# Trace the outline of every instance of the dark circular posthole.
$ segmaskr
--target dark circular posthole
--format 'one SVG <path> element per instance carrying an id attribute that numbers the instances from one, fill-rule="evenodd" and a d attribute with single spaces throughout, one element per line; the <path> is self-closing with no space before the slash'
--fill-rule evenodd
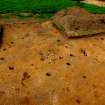
<path id="1" fill-rule="evenodd" d="M 31 64 L 31 66 L 34 66 L 34 64 Z"/>
<path id="2" fill-rule="evenodd" d="M 61 56 L 59 56 L 59 59 L 63 59 L 63 57 Z"/>
<path id="3" fill-rule="evenodd" d="M 102 37 L 99 39 L 104 40 L 104 38 Z"/>
<path id="4" fill-rule="evenodd" d="M 62 40 L 58 39 L 57 38 L 57 42 L 60 42 Z"/>
<path id="5" fill-rule="evenodd" d="M 14 70 L 14 67 L 10 66 L 9 65 L 9 70 Z"/>
<path id="6" fill-rule="evenodd" d="M 66 64 L 66 65 L 70 66 L 71 65 L 68 61 Z"/>
<path id="7" fill-rule="evenodd" d="M 14 44 L 13 40 L 12 42 L 9 43 Z"/>
<path id="8" fill-rule="evenodd" d="M 5 60 L 5 58 L 3 57 L 1 57 L 0 60 Z"/>
<path id="9" fill-rule="evenodd" d="M 50 75 L 51 77 L 51 73 L 47 72 L 46 75 L 47 76 L 49 77 Z"/>
<path id="10" fill-rule="evenodd" d="M 70 54 L 71 57 L 74 57 L 74 54 Z"/>
<path id="11" fill-rule="evenodd" d="M 84 75 L 81 77 L 85 79 L 88 77 Z"/>
<path id="12" fill-rule="evenodd" d="M 40 58 L 41 61 L 45 61 L 45 59 L 44 58 Z"/>
<path id="13" fill-rule="evenodd" d="M 82 102 L 78 99 L 76 99 L 76 102 L 79 104 Z"/>
<path id="14" fill-rule="evenodd" d="M 8 49 L 4 48 L 3 51 L 6 51 Z"/>

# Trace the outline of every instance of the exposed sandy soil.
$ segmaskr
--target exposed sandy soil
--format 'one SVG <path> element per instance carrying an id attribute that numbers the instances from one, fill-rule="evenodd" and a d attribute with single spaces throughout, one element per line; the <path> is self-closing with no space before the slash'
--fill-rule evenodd
<path id="1" fill-rule="evenodd" d="M 105 0 L 85 0 L 82 2 L 93 4 L 100 6 L 105 7 Z"/>
<path id="2" fill-rule="evenodd" d="M 72 39 L 65 38 L 56 28 L 52 27 L 51 22 L 38 23 L 28 22 L 22 23 L 18 21 L 18 23 L 9 23 L 4 25 L 4 33 L 3 42 L 2 46 L 0 50 L 0 105 L 105 105 L 105 33 L 98 36 L 84 38 Z"/>

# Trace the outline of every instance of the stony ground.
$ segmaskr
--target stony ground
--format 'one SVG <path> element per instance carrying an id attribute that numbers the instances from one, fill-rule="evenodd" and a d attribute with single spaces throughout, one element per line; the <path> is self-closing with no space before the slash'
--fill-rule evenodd
<path id="1" fill-rule="evenodd" d="M 2 22 L 4 29 L 3 38 L 3 42 L 0 51 L 0 105 L 105 105 L 105 34 L 101 34 L 96 36 L 82 38 L 72 39 L 65 37 L 61 34 L 61 32 L 52 25 L 51 21 L 40 23 L 33 22 L 29 21 L 25 22 L 18 21 L 14 22 Z"/>

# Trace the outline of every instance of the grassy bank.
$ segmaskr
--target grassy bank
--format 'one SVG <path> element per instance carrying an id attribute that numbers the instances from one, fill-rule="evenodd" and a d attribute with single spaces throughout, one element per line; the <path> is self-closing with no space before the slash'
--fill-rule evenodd
<path id="1" fill-rule="evenodd" d="M 92 13 L 101 14 L 105 14 L 105 7 L 101 7 L 94 5 L 90 4 L 80 3 L 79 6 L 83 8 Z"/>
<path id="2" fill-rule="evenodd" d="M 2 16 L 5 18 L 6 16 L 7 20 L 9 16 L 9 18 L 12 16 L 7 14 L 7 13 L 11 13 L 15 15 L 16 16 L 17 16 L 22 19 L 29 18 L 32 16 L 24 16 L 20 15 L 20 12 L 30 12 L 34 14 L 38 14 L 37 17 L 39 20 L 39 18 L 43 20 L 44 18 L 45 20 L 50 18 L 53 14 L 62 9 L 69 7 L 76 6 L 80 6 L 80 7 L 85 9 L 90 12 L 93 13 L 105 14 L 105 7 L 99 7 L 94 5 L 77 2 L 76 0 L 0 0 L 0 13 L 2 14 L 6 14 L 8 15 Z M 34 15 L 35 16 L 36 18 L 36 15 Z"/>
<path id="3" fill-rule="evenodd" d="M 65 8 L 79 5 L 80 6 L 83 8 L 84 8 L 89 11 L 95 13 L 105 13 L 105 8 L 96 6 L 94 5 L 87 4 L 81 3 L 76 2 L 78 1 L 72 0 L 0 0 L 0 12 L 4 13 L 11 12 L 26 12 L 41 13 L 54 13 L 60 10 L 61 9 Z"/>
<path id="4" fill-rule="evenodd" d="M 76 5 L 77 2 L 76 1 L 68 0 L 0 0 L 0 12 L 4 12 L 2 13 L 9 12 L 26 12 L 41 13 L 53 13 L 60 10 L 60 9 L 73 6 Z"/>

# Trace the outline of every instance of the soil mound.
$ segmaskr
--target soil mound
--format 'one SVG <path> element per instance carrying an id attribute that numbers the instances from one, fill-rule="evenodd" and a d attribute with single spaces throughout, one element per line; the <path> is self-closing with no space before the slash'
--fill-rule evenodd
<path id="1" fill-rule="evenodd" d="M 69 37 L 80 37 L 86 35 L 86 36 L 89 35 L 97 34 L 105 32 L 105 16 L 103 13 L 102 15 L 96 14 L 92 14 L 83 9 L 79 7 L 72 7 L 74 8 L 69 8 L 61 11 L 55 14 L 53 18 L 53 22 L 54 26 L 60 30 L 62 32 Z"/>

